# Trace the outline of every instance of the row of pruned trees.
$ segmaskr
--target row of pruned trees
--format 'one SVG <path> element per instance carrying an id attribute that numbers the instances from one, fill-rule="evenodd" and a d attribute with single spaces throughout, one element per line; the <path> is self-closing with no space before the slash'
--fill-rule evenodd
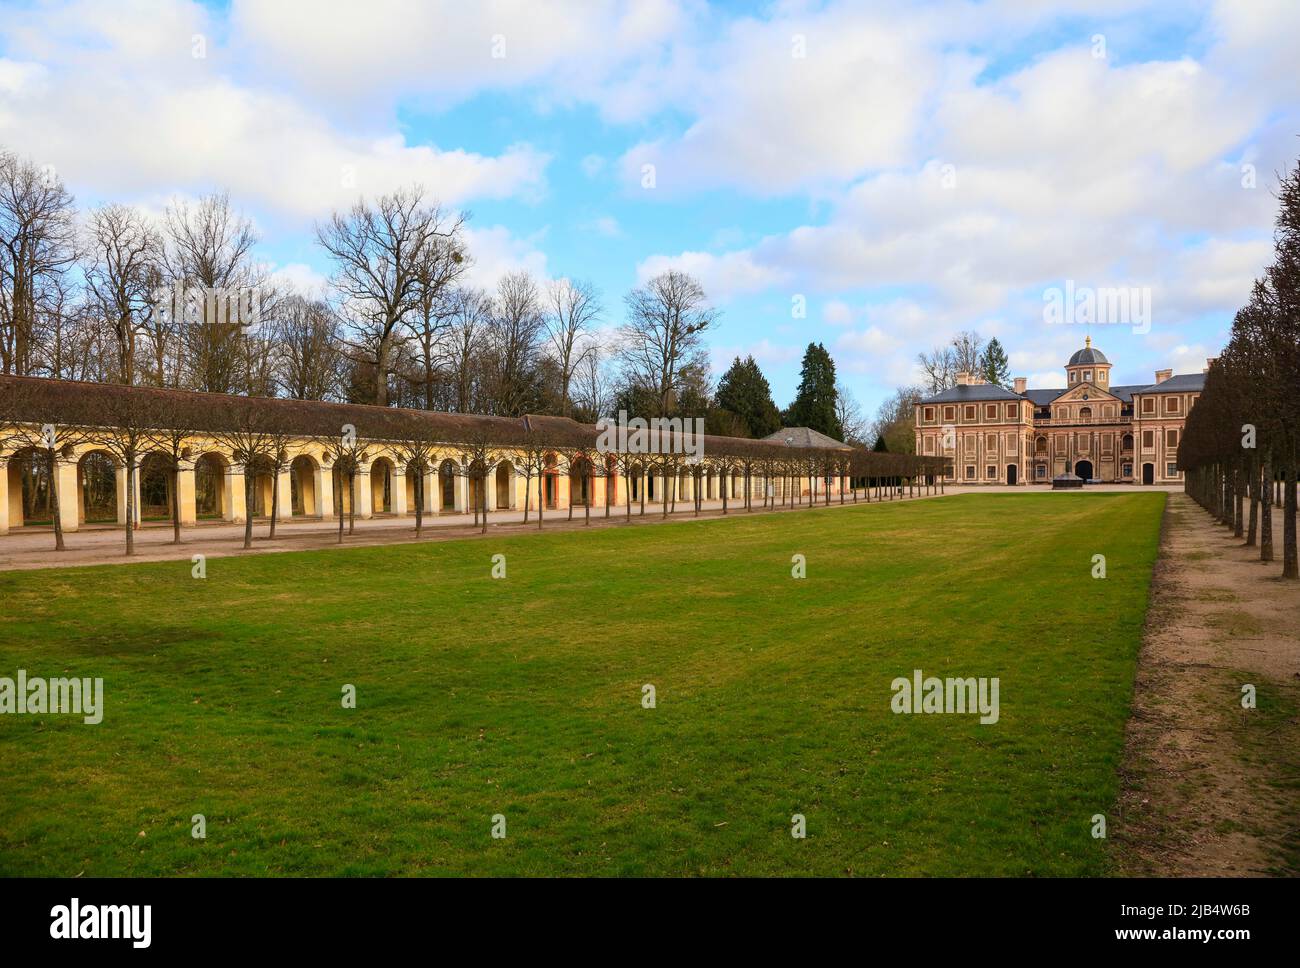
<path id="1" fill-rule="evenodd" d="M 1203 392 L 1189 416 L 1179 450 L 1179 464 L 1185 473 L 1187 492 L 1249 546 L 1259 545 L 1261 561 L 1274 561 L 1272 509 L 1280 497 L 1283 510 L 1283 578 L 1300 579 L 1297 557 L 1297 475 L 1300 458 L 1300 252 L 1300 164 L 1282 182 L 1279 193 L 1281 208 L 1275 230 L 1275 260 L 1254 284 L 1248 303 L 1235 314 L 1231 335 L 1223 352 L 1210 366 Z"/>
<path id="2" fill-rule="evenodd" d="M 623 496 L 629 519 L 635 502 L 645 515 L 652 478 L 662 483 L 657 500 L 665 517 L 686 501 L 699 514 L 708 480 L 716 481 L 725 513 L 733 509 L 732 480 L 743 480 L 739 502 L 743 509 L 797 507 L 819 496 L 830 504 L 834 482 L 845 482 L 838 502 L 897 496 L 900 483 L 912 488 L 941 487 L 944 459 L 846 449 L 793 448 L 779 442 L 705 436 L 700 458 L 688 455 L 681 439 L 666 434 L 662 453 L 601 452 L 597 428 L 564 418 L 530 415 L 520 418 L 432 413 L 404 409 L 264 399 L 116 385 L 83 385 L 73 392 L 47 380 L 0 376 L 0 458 L 40 468 L 50 483 L 56 549 L 65 548 L 59 505 L 76 497 L 59 493 L 59 469 L 89 448 L 106 451 L 126 474 L 125 553 L 133 554 L 136 478 L 144 458 L 161 461 L 169 477 L 173 541 L 181 541 L 178 475 L 207 448 L 217 448 L 244 471 L 245 547 L 253 545 L 255 493 L 258 479 L 278 480 L 297 456 L 311 450 L 332 473 L 340 542 L 355 529 L 356 482 L 365 467 L 382 455 L 404 466 L 412 482 L 416 535 L 424 530 L 425 482 L 441 473 L 450 456 L 454 473 L 466 480 L 475 524 L 486 531 L 494 472 L 506 461 L 524 480 L 524 520 L 543 526 L 548 500 L 546 480 L 562 475 L 587 484 L 583 515 L 589 522 L 597 478 L 636 482 L 639 501 Z M 281 488 L 272 486 L 268 538 L 275 538 Z M 605 487 L 605 517 L 610 517 L 616 488 Z M 680 483 L 684 478 L 693 481 L 689 499 Z M 572 520 L 575 504 L 570 499 L 567 516 Z"/>

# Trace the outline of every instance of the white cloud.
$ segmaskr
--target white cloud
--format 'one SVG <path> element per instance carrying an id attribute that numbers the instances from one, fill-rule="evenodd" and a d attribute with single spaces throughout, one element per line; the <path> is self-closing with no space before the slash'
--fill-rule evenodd
<path id="1" fill-rule="evenodd" d="M 12 48 L 26 46 L 44 58 L 38 69 L 29 61 L 8 60 L 0 70 L 0 142 L 56 166 L 71 186 L 98 194 L 142 198 L 226 188 L 242 203 L 300 219 L 321 217 L 364 194 L 372 195 L 415 182 L 424 183 L 446 203 L 458 206 L 476 198 L 536 197 L 545 190 L 544 170 L 549 157 L 526 144 L 511 145 L 497 156 L 411 143 L 391 123 L 344 129 L 307 103 L 288 94 L 246 84 L 238 67 L 239 51 L 218 46 L 219 33 L 204 10 L 185 4 L 112 7 L 99 3 L 84 3 L 31 15 L 49 19 L 38 32 L 26 15 L 0 28 Z M 191 36 L 208 37 L 206 58 L 191 57 Z"/>
<path id="2" fill-rule="evenodd" d="M 510 272 L 528 271 L 541 283 L 548 279 L 547 256 L 537 246 L 541 237 L 517 238 L 504 226 L 497 225 L 489 227 L 471 227 L 466 230 L 467 247 L 473 258 L 473 264 L 466 273 L 466 284 L 489 290 L 494 289 L 501 277 Z"/>
<path id="3" fill-rule="evenodd" d="M 640 284 L 665 271 L 673 269 L 690 274 L 699 281 L 711 301 L 724 303 L 740 295 L 761 291 L 780 283 L 788 276 L 778 267 L 758 264 L 749 252 L 728 253 L 720 256 L 705 252 L 689 251 L 675 256 L 652 256 L 637 265 L 637 279 Z"/>

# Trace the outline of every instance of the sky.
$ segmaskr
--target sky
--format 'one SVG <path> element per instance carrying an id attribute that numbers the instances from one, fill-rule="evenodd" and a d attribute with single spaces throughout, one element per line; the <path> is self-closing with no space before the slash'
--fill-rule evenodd
<path id="1" fill-rule="evenodd" d="M 363 198 L 417 182 L 446 207 L 468 212 L 472 282 L 489 288 L 507 270 L 592 281 L 603 293 L 605 327 L 618 326 L 628 290 L 668 267 L 693 272 L 722 315 L 708 338 L 716 378 L 737 354 L 755 356 L 782 407 L 793 397 L 806 344 L 824 342 L 848 387 L 868 410 L 918 375 L 915 356 L 966 329 L 997 337 L 1030 387 L 1063 386 L 1063 362 L 1090 335 L 1114 364 L 1113 383 L 1151 383 L 1156 368 L 1198 373 L 1223 345 L 1232 317 L 1270 257 L 1277 176 L 1300 158 L 1300 2 L 1285 0 L 1171 3 L 1130 0 L 990 0 L 986 2 L 709 4 L 680 0 L 467 3 L 293 0 L 201 4 L 179 0 L 77 0 L 27 4 L 0 0 L 0 144 L 58 172 L 83 208 L 115 200 L 160 213 L 170 201 L 224 189 L 258 227 L 260 258 L 303 287 L 322 287 L 331 268 L 313 239 L 315 223 Z M 1045 317 L 1045 305 L 1068 288 L 1075 293 L 1108 289 L 1144 294 L 1151 311 L 1139 321 L 1118 313 L 1089 327 L 1077 305 L 1062 324 Z"/>

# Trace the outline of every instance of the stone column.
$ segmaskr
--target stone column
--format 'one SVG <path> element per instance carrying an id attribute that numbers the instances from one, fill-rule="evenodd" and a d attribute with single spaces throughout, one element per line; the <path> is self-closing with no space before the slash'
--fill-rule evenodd
<path id="1" fill-rule="evenodd" d="M 57 480 L 60 522 L 64 533 L 76 532 L 79 528 L 81 513 L 81 504 L 78 493 L 77 478 L 79 470 L 77 462 L 73 458 L 55 460 L 55 473 Z M 118 506 L 119 523 L 125 524 L 125 506 L 120 502 Z M 124 473 L 118 481 L 118 497 L 124 499 Z"/>
<path id="2" fill-rule="evenodd" d="M 184 526 L 194 526 L 197 522 L 196 496 L 195 485 L 195 461 L 182 459 L 177 462 L 176 478 L 175 483 L 180 524 Z"/>
<path id="3" fill-rule="evenodd" d="M 12 514 L 11 509 L 11 498 L 9 490 L 9 475 L 10 465 L 8 461 L 0 460 L 0 536 L 7 535 L 9 531 Z M 16 526 L 21 523 L 21 506 L 19 506 L 18 518 Z"/>
<path id="4" fill-rule="evenodd" d="M 276 475 L 274 485 L 278 491 L 278 499 L 279 521 L 290 521 L 293 516 L 291 471 L 287 468 Z M 268 506 L 268 515 L 271 510 Z"/>
<path id="5" fill-rule="evenodd" d="M 319 517 L 323 520 L 329 520 L 334 518 L 334 503 L 332 466 L 322 465 L 316 472 L 316 488 L 317 510 Z"/>
<path id="6" fill-rule="evenodd" d="M 439 490 L 440 480 L 436 468 L 423 474 L 423 510 L 426 515 L 435 514 L 439 504 Z"/>
<path id="7" fill-rule="evenodd" d="M 244 523 L 249 512 L 246 505 L 245 478 L 245 469 L 243 464 L 231 463 L 227 472 L 227 478 L 229 483 L 228 506 L 223 508 L 223 518 L 227 521 L 233 523 Z"/>
<path id="8" fill-rule="evenodd" d="M 391 512 L 397 516 L 405 516 L 408 512 L 408 503 L 406 485 L 406 465 L 396 466 L 391 477 Z"/>
<path id="9" fill-rule="evenodd" d="M 360 463 L 355 475 L 354 490 L 354 498 L 356 502 L 355 517 L 362 520 L 373 518 L 373 497 L 370 471 L 372 466 L 368 463 Z"/>
<path id="10" fill-rule="evenodd" d="M 454 500 L 454 510 L 459 513 L 466 513 L 469 509 L 469 481 L 459 470 L 453 478 Z"/>

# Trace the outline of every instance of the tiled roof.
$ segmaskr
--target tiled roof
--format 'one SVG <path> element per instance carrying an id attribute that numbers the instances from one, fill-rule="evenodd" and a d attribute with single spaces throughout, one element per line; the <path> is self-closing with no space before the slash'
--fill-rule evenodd
<path id="1" fill-rule="evenodd" d="M 1200 391 L 1204 389 L 1206 376 L 1203 372 L 1195 374 L 1182 374 L 1174 376 L 1158 384 L 1132 388 L 1132 393 L 1152 393 Z"/>
<path id="2" fill-rule="evenodd" d="M 807 427 L 788 427 L 779 430 L 767 436 L 764 440 L 781 442 L 790 446 L 801 447 L 828 448 L 845 448 L 846 444 L 829 436 Z"/>
<path id="3" fill-rule="evenodd" d="M 985 383 L 981 384 L 954 386 L 935 395 L 921 400 L 923 404 L 1004 400 L 1017 400 L 1022 398 L 1013 392 L 995 384 Z"/>

